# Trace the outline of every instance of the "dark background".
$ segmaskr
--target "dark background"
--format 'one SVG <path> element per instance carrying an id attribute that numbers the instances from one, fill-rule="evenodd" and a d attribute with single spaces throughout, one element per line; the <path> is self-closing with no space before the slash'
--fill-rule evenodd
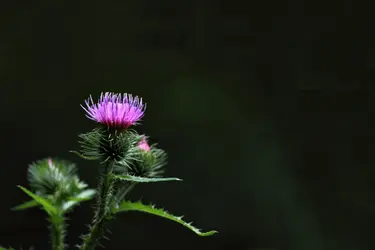
<path id="1" fill-rule="evenodd" d="M 67 151 L 78 148 L 77 135 L 95 127 L 79 106 L 90 93 L 97 98 L 101 91 L 127 92 L 142 96 L 149 106 L 139 131 L 146 133 L 170 154 L 166 175 L 181 177 L 185 182 L 141 185 L 130 196 L 135 200 L 151 201 L 188 220 L 204 230 L 216 229 L 220 234 L 206 238 L 200 238 L 178 224 L 148 215 L 135 213 L 122 214 L 112 225 L 111 241 L 103 242 L 107 249 L 211 249 L 215 250 L 282 249 L 310 250 L 325 249 L 375 249 L 374 234 L 375 213 L 374 180 L 374 122 L 370 118 L 374 112 L 373 85 L 375 63 L 373 9 L 350 1 L 228 1 L 154 0 L 114 2 L 110 1 L 26 1 L 1 1 L 0 8 L 0 100 L 1 175 L 0 243 L 18 248 L 34 245 L 38 249 L 49 249 L 47 223 L 43 213 L 37 209 L 20 212 L 9 211 L 11 207 L 28 199 L 15 185 L 27 185 L 26 172 L 29 162 L 49 156 L 58 156 L 77 163 L 83 179 L 95 187 L 97 164 L 82 160 Z M 91 217 L 91 206 L 87 202 L 71 214 L 68 242 L 72 246 L 78 242 L 78 235 L 85 231 Z"/>

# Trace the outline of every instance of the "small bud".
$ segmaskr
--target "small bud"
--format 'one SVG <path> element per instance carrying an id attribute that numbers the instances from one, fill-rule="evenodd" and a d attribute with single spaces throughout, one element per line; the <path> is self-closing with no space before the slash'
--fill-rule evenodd
<path id="1" fill-rule="evenodd" d="M 135 176 L 151 178 L 156 177 L 160 177 L 164 171 L 163 169 L 167 162 L 167 155 L 164 150 L 158 149 L 155 144 L 151 145 L 148 144 L 146 135 L 142 137 L 137 143 L 137 150 L 139 153 L 136 160 L 131 164 L 130 168 L 127 173 Z"/>
<path id="2" fill-rule="evenodd" d="M 144 137 L 139 141 L 138 146 L 138 148 L 143 151 L 147 152 L 150 151 L 150 147 L 148 143 L 147 142 L 145 137 Z"/>
<path id="3" fill-rule="evenodd" d="M 53 168 L 53 163 L 51 158 L 49 158 L 47 159 L 49 167 L 52 168 Z"/>

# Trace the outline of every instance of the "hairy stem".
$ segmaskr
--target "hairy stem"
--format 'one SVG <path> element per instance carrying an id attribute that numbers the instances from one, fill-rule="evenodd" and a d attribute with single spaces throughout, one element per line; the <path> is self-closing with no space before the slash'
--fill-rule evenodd
<path id="1" fill-rule="evenodd" d="M 83 237 L 83 244 L 79 249 L 86 250 L 94 250 L 98 244 L 100 240 L 104 235 L 105 231 L 105 226 L 106 222 L 109 218 L 111 206 L 114 182 L 112 175 L 114 165 L 114 161 L 108 161 L 105 165 L 103 170 L 101 174 L 97 189 L 98 190 L 97 199 L 96 210 L 91 224 L 89 233 Z"/>
<path id="2" fill-rule="evenodd" d="M 114 181 L 112 177 L 114 162 L 112 161 L 108 161 L 104 166 L 104 168 L 100 176 L 100 180 L 98 186 L 98 191 L 96 209 L 94 218 L 94 222 L 96 221 L 100 221 L 108 212 L 110 208 L 109 206 L 112 199 Z"/>
<path id="3" fill-rule="evenodd" d="M 52 244 L 52 249 L 55 250 L 64 250 L 65 246 L 64 242 L 65 230 L 65 222 L 63 216 L 59 215 L 54 215 L 50 218 L 51 224 L 50 228 L 51 232 Z"/>

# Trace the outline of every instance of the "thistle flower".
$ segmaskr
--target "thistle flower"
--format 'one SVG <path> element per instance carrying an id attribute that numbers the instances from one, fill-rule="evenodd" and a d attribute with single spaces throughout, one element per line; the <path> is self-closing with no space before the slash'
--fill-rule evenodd
<path id="1" fill-rule="evenodd" d="M 142 138 L 139 142 L 137 146 L 138 146 L 139 149 L 146 152 L 150 151 L 150 147 L 148 143 L 147 142 L 145 137 L 142 137 Z"/>
<path id="2" fill-rule="evenodd" d="M 81 105 L 83 109 L 87 112 L 86 116 L 90 119 L 102 124 L 110 128 L 118 129 L 122 130 L 126 129 L 131 126 L 136 124 L 143 116 L 145 111 L 146 105 L 142 101 L 142 99 L 137 96 L 134 97 L 130 94 L 125 93 L 123 94 L 118 94 L 107 92 L 105 93 L 101 93 L 98 103 L 94 103 L 94 102 L 91 96 L 85 101 L 87 108 Z"/>

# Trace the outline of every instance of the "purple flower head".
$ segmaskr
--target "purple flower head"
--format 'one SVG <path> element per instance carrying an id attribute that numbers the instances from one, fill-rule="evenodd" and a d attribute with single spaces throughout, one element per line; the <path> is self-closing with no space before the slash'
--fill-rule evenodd
<path id="1" fill-rule="evenodd" d="M 143 151 L 147 152 L 150 151 L 150 147 L 145 137 L 144 137 L 139 141 L 138 146 L 138 148 Z"/>
<path id="2" fill-rule="evenodd" d="M 90 119 L 107 126 L 108 127 L 118 129 L 126 129 L 132 125 L 134 125 L 143 117 L 145 110 L 146 106 L 138 96 L 133 97 L 131 94 L 118 94 L 107 92 L 101 94 L 98 103 L 94 103 L 91 95 L 85 102 L 87 109 L 81 105 L 83 109 L 87 112 L 86 116 Z"/>

